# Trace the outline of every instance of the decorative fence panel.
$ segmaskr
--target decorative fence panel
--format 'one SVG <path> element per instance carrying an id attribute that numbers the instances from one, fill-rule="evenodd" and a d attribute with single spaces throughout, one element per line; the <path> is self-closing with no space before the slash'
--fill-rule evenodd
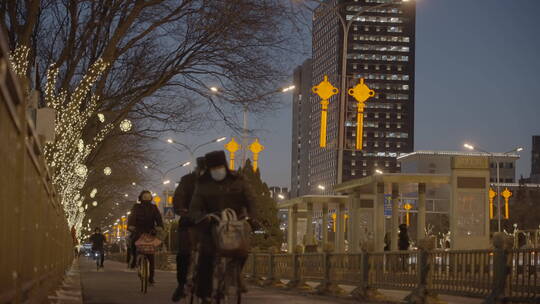
<path id="1" fill-rule="evenodd" d="M 418 256 L 416 252 L 391 252 L 389 253 L 375 253 L 369 255 L 369 271 L 370 279 L 369 283 L 372 287 L 390 289 L 414 289 L 417 285 L 417 264 Z"/>
<path id="2" fill-rule="evenodd" d="M 378 288 L 415 291 L 422 287 L 435 294 L 445 294 L 485 298 L 502 296 L 511 301 L 538 301 L 540 297 L 540 250 L 533 249 L 506 251 L 501 250 L 431 251 L 409 251 L 347 254 L 327 253 L 289 254 L 251 253 L 243 273 L 249 276 L 270 278 L 275 281 L 284 280 L 301 283 L 290 285 L 294 288 L 307 288 L 302 282 L 317 282 L 322 284 L 318 287 L 319 292 L 333 292 L 329 284 L 341 284 L 359 287 L 355 290 L 365 290 Z"/>
<path id="3" fill-rule="evenodd" d="M 260 277 L 268 277 L 268 276 L 270 272 L 270 268 L 273 267 L 269 264 L 270 262 L 270 254 L 259 254 L 255 256 L 255 265 L 254 263 L 256 274 Z"/>
<path id="4" fill-rule="evenodd" d="M 274 254 L 274 264 L 271 266 L 274 267 L 274 274 L 275 278 L 284 279 L 290 280 L 294 278 L 294 259 L 293 255 L 287 254 Z"/>
<path id="5" fill-rule="evenodd" d="M 510 274 L 508 280 L 508 288 L 507 293 L 512 298 L 524 299 L 533 298 L 540 294 L 540 250 L 514 250 L 510 256 Z"/>
<path id="6" fill-rule="evenodd" d="M 469 251 L 454 251 L 434 252 L 430 254 L 430 260 L 432 267 L 430 274 L 431 278 L 429 288 L 435 292 L 460 295 L 477 296 L 485 296 L 490 293 L 493 280 L 493 252 L 489 250 L 471 250 Z"/>
<path id="7" fill-rule="evenodd" d="M 302 277 L 306 280 L 311 281 L 315 281 L 320 282 L 324 280 L 325 272 L 325 267 L 324 269 L 325 261 L 325 255 L 321 253 L 310 253 L 301 255 L 301 271 Z"/>
<path id="8" fill-rule="evenodd" d="M 330 262 L 328 266 L 329 267 L 330 281 L 339 284 L 346 284 L 353 285 L 357 284 L 360 280 L 361 269 L 362 265 L 362 254 L 330 254 Z"/>

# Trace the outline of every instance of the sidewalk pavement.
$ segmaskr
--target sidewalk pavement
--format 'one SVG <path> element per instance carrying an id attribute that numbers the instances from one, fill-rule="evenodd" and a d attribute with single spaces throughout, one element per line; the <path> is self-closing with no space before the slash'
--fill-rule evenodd
<path id="1" fill-rule="evenodd" d="M 54 304 L 82 304 L 82 294 L 80 276 L 79 263 L 77 259 L 74 260 L 71 267 L 67 272 L 62 283 L 52 294 L 48 296 L 49 303 Z"/>
<path id="2" fill-rule="evenodd" d="M 147 294 L 141 294 L 139 290 L 140 283 L 136 272 L 126 269 L 126 265 L 121 263 L 106 260 L 104 269 L 97 272 L 94 262 L 86 258 L 81 258 L 80 263 L 83 298 L 85 304 L 114 304 L 127 303 L 131 304 L 144 303 L 172 303 L 170 298 L 176 286 L 176 276 L 175 272 L 156 270 L 155 278 L 156 282 L 155 286 L 150 287 Z M 283 292 L 273 289 L 266 289 L 250 286 L 249 291 L 243 299 L 242 303 L 251 304 L 265 304 L 276 303 L 299 304 L 328 304 L 332 303 L 343 304 L 349 304 L 354 303 L 352 300 L 301 294 L 293 292 Z"/>

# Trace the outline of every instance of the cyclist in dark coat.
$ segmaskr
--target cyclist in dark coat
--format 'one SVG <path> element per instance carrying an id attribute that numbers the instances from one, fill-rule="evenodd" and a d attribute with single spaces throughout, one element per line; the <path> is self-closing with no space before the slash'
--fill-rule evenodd
<path id="1" fill-rule="evenodd" d="M 205 155 L 207 170 L 198 181 L 189 210 L 189 216 L 193 221 L 197 223 L 206 218 L 209 213 L 218 213 L 227 208 L 233 209 L 239 217 L 246 216 L 253 218 L 256 213 L 255 206 L 255 196 L 253 192 L 241 176 L 236 175 L 228 169 L 226 157 L 224 151 L 215 151 Z M 212 290 L 212 279 L 216 249 L 211 230 L 211 225 L 198 226 L 200 229 L 199 239 L 200 247 L 199 261 L 197 267 L 198 278 L 197 282 L 197 296 L 203 300 L 202 304 L 211 302 L 209 300 Z M 245 257 L 239 257 L 242 259 L 241 266 L 245 261 Z"/>
<path id="2" fill-rule="evenodd" d="M 177 263 L 177 277 L 178 285 L 172 297 L 172 301 L 176 302 L 185 296 L 184 287 L 187 281 L 187 276 L 191 259 L 191 255 L 194 244 L 193 238 L 195 233 L 192 222 L 188 218 L 188 212 L 198 178 L 205 172 L 205 157 L 200 157 L 196 159 L 197 165 L 194 171 L 182 177 L 174 193 L 173 204 L 175 213 L 181 217 L 179 222 L 178 237 L 178 242 L 179 246 L 176 259 Z"/>
<path id="3" fill-rule="evenodd" d="M 101 232 L 101 228 L 97 227 L 96 226 L 94 234 L 90 237 L 90 241 L 92 244 L 92 251 L 95 253 L 99 253 L 100 265 L 103 269 L 104 259 L 104 249 L 105 237 Z"/>
<path id="4" fill-rule="evenodd" d="M 132 260 L 130 267 L 135 269 L 136 265 L 136 255 L 137 255 L 135 243 L 143 233 L 149 233 L 155 235 L 157 229 L 163 229 L 163 223 L 161 215 L 156 205 L 151 204 L 152 196 L 150 191 L 145 190 L 140 193 L 139 198 L 140 204 L 134 204 L 131 210 L 130 215 L 128 218 L 128 229 L 131 233 L 130 239 Z M 155 262 L 154 255 L 147 255 L 149 260 L 150 268 L 149 283 L 154 284 L 154 276 Z"/>

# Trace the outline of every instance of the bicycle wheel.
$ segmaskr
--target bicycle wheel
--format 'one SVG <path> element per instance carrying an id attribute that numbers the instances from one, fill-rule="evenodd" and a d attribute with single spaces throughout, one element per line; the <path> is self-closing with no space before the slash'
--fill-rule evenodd
<path id="1" fill-rule="evenodd" d="M 139 267 L 139 274 L 141 282 L 141 290 L 142 294 L 147 292 L 149 276 L 149 262 L 146 256 L 142 255 L 140 258 Z"/>
<path id="2" fill-rule="evenodd" d="M 232 266 L 230 270 L 230 281 L 231 283 L 228 291 L 229 295 L 228 300 L 229 298 L 228 304 L 241 304 L 242 295 L 241 284 L 240 279 L 241 281 L 241 273 L 240 264 L 236 261 L 232 261 L 230 266 Z"/>

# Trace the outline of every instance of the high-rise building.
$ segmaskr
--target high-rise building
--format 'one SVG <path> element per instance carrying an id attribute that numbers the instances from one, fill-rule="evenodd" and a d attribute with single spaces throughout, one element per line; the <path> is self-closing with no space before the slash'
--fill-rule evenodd
<path id="1" fill-rule="evenodd" d="M 347 94 L 344 126 L 345 130 L 342 181 L 370 175 L 378 169 L 384 172 L 399 172 L 400 168 L 396 158 L 400 153 L 412 152 L 414 148 L 414 107 L 415 37 L 415 1 L 402 2 L 398 0 L 335 0 L 326 1 L 316 9 L 313 20 L 312 83 L 316 84 L 323 80 L 324 75 L 328 75 L 329 81 L 339 88 L 342 62 L 343 36 L 342 24 L 335 12 L 341 13 L 345 20 L 352 20 L 348 38 L 346 73 L 347 87 L 352 88 L 362 77 L 370 88 L 376 91 L 376 95 L 367 101 L 364 113 L 363 146 L 361 151 L 355 149 L 357 112 L 356 107 L 357 102 Z M 293 176 L 294 182 L 306 182 L 308 190 L 299 192 L 300 195 L 305 194 L 329 193 L 338 181 L 338 169 L 339 119 L 340 115 L 339 94 L 335 95 L 329 100 L 327 134 L 327 148 L 320 148 L 319 144 L 321 108 L 319 97 L 311 93 L 309 98 L 310 104 L 309 156 L 309 170 L 306 176 L 304 171 L 296 171 L 298 177 Z M 397 3 L 390 6 L 366 11 L 358 16 L 354 15 L 369 6 L 377 6 L 384 3 Z M 293 158 L 293 168 L 297 159 Z M 297 123 L 294 117 L 293 126 Z M 302 95 L 305 100 L 308 96 Z"/>
<path id="2" fill-rule="evenodd" d="M 540 183 L 540 136 L 533 136 L 532 139 L 531 161 L 531 166 L 530 181 L 534 183 Z"/>
<path id="3" fill-rule="evenodd" d="M 310 100 L 312 81 L 311 59 L 308 59 L 294 70 L 293 79 L 295 87 L 296 88 L 293 94 L 292 110 L 292 139 L 291 178 L 291 189 L 290 193 L 291 197 L 295 197 L 305 195 L 309 193 L 309 162 L 311 123 L 311 107 Z"/>

